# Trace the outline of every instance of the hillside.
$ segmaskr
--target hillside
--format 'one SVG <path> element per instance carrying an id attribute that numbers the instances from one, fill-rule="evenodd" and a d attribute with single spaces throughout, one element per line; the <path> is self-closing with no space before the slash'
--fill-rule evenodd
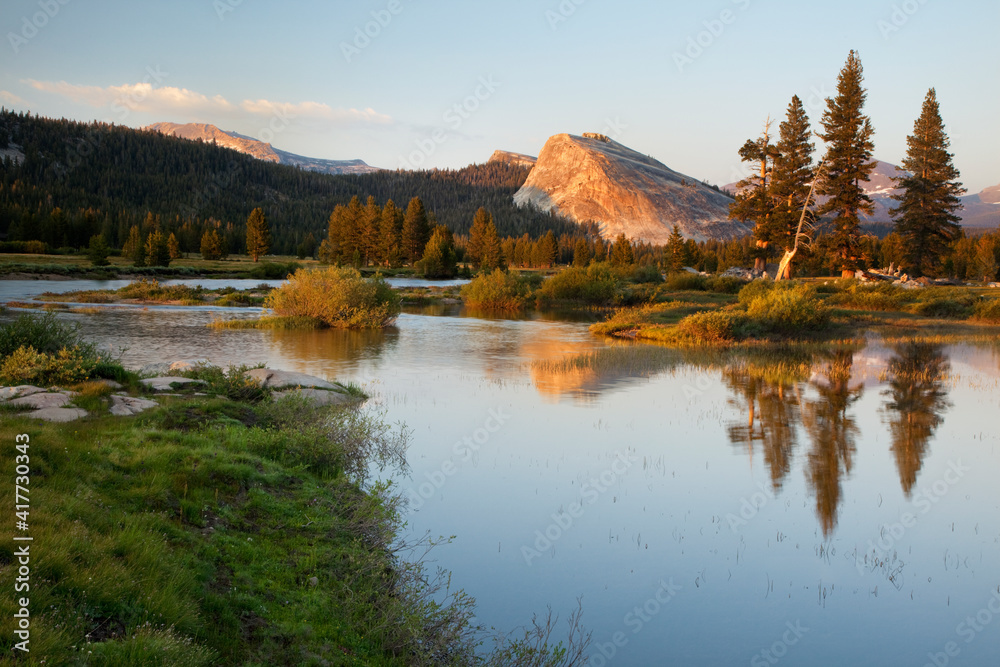
<path id="1" fill-rule="evenodd" d="M 381 204 L 390 198 L 403 207 L 413 196 L 419 196 L 438 221 L 458 233 L 467 233 L 476 209 L 483 206 L 492 212 L 500 235 L 559 233 L 575 230 L 573 224 L 538 211 L 518 209 L 511 200 L 528 175 L 527 168 L 497 162 L 470 166 L 460 170 L 394 171 L 336 175 L 322 174 L 264 160 L 221 146 L 166 136 L 158 132 L 98 123 L 83 123 L 6 112 L 0 113 L 0 148 L 9 156 L 0 162 L 0 239 L 15 240 L 41 239 L 53 247 L 85 247 L 93 234 L 103 233 L 113 248 L 121 245 L 131 225 L 141 224 L 149 212 L 159 216 L 167 232 L 177 231 L 183 252 L 197 252 L 200 235 L 207 225 L 222 228 L 234 252 L 238 251 L 246 218 L 253 208 L 262 207 L 272 224 L 273 252 L 290 255 L 309 232 L 319 239 L 326 235 L 327 221 L 336 204 L 345 204 L 354 196 L 374 196 Z"/>
<path id="2" fill-rule="evenodd" d="M 623 232 L 631 240 L 662 244 L 666 243 L 673 225 L 677 225 L 686 238 L 697 240 L 738 237 L 748 232 L 748 226 L 727 219 L 730 197 L 621 144 L 602 135 L 586 133 L 582 136 L 560 134 L 549 138 L 527 180 L 514 198 L 518 206 L 554 212 L 577 223 L 592 221 L 599 224 L 604 238 L 611 240 Z"/>
<path id="3" fill-rule="evenodd" d="M 311 171 L 330 174 L 358 174 L 379 171 L 378 167 L 372 167 L 360 159 L 348 160 L 332 160 L 306 157 L 274 148 L 271 144 L 234 132 L 222 130 L 214 125 L 193 123 L 183 124 L 160 122 L 148 126 L 143 129 L 156 131 L 169 136 L 173 136 L 195 141 L 202 141 L 242 152 L 262 160 L 299 167 Z"/>

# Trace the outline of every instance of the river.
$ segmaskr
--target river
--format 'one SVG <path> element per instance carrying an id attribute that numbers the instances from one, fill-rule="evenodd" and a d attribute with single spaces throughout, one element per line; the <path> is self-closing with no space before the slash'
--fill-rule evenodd
<path id="1" fill-rule="evenodd" d="M 523 625 L 548 605 L 564 619 L 581 598 L 584 624 L 594 633 L 590 665 L 995 665 L 1000 654 L 1000 434 L 1000 347 L 993 345 L 884 344 L 878 340 L 837 352 L 781 355 L 686 354 L 654 347 L 610 343 L 589 334 L 586 323 L 543 317 L 492 319 L 452 310 L 403 312 L 395 327 L 383 332 L 211 330 L 205 326 L 213 317 L 248 317 L 252 313 L 188 308 L 161 310 L 137 308 L 57 315 L 78 322 L 85 336 L 123 351 L 125 364 L 202 357 L 221 365 L 254 362 L 360 384 L 371 394 L 373 407 L 412 430 L 409 477 L 397 481 L 409 499 L 408 529 L 412 535 L 455 536 L 432 552 L 433 563 L 453 571 L 453 583 L 477 598 L 478 621 L 501 629 Z M 2 300 L 32 296 L 7 280 Z"/>

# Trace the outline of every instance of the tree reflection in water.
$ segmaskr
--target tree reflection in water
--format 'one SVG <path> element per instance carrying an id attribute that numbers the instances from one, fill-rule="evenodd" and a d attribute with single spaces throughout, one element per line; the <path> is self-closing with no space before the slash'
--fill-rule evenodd
<path id="1" fill-rule="evenodd" d="M 927 452 L 929 442 L 943 419 L 942 413 L 950 407 L 944 381 L 951 368 L 939 344 L 909 342 L 894 348 L 894 354 L 888 364 L 888 389 L 882 393 L 889 398 L 883 408 L 890 431 L 893 450 L 903 491 L 909 497 Z"/>

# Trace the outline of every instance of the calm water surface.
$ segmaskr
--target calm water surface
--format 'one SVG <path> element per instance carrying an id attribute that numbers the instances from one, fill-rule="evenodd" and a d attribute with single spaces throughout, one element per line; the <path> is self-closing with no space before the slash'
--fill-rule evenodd
<path id="1" fill-rule="evenodd" d="M 197 310 L 125 311 L 59 315 L 79 322 L 86 336 L 125 350 L 127 365 L 182 358 L 207 358 L 218 364 L 256 363 L 361 383 L 388 417 L 412 428 L 411 475 L 398 483 L 410 500 L 409 530 L 456 538 L 433 552 L 437 564 L 454 572 L 453 582 L 478 598 L 479 621 L 504 629 L 524 624 L 548 605 L 564 618 L 582 597 L 585 624 L 593 631 L 592 665 L 926 665 L 995 665 L 1000 663 L 1000 473 L 1000 347 L 870 344 L 824 355 L 688 355 L 646 346 L 611 345 L 588 334 L 586 323 L 541 319 L 513 320 L 403 313 L 395 328 L 382 332 L 211 331 L 204 325 L 219 314 Z"/>

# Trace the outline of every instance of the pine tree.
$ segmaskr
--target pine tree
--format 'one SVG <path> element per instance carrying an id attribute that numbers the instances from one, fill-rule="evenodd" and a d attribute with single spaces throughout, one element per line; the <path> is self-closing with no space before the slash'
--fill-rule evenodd
<path id="1" fill-rule="evenodd" d="M 798 96 L 793 96 L 787 108 L 786 120 L 779 125 L 779 138 L 772 176 L 771 191 L 775 204 L 769 229 L 769 241 L 786 251 L 791 251 L 795 245 L 795 239 L 802 210 L 809 193 L 814 173 L 812 156 L 814 147 L 811 141 L 810 121 Z M 792 265 L 790 261 L 782 278 L 789 279 L 792 274 Z"/>
<path id="2" fill-rule="evenodd" d="M 465 250 L 465 259 L 472 264 L 472 268 L 477 271 L 482 267 L 484 244 L 486 234 L 487 226 L 492 224 L 492 215 L 483 208 L 479 208 L 476 212 L 474 216 Z M 488 267 L 491 269 L 496 267 Z"/>
<path id="3" fill-rule="evenodd" d="M 753 164 L 756 172 L 737 184 L 738 191 L 734 201 L 729 208 L 729 218 L 734 220 L 749 221 L 754 225 L 753 233 L 758 251 L 755 263 L 755 269 L 762 270 L 766 260 L 771 239 L 771 217 L 774 206 L 770 191 L 773 166 L 773 161 L 777 154 L 777 148 L 770 143 L 770 130 L 771 122 L 769 117 L 761 135 L 757 140 L 748 139 L 738 152 L 742 161 Z"/>
<path id="4" fill-rule="evenodd" d="M 400 267 L 404 260 L 401 247 L 401 237 L 404 217 L 403 213 L 390 198 L 383 208 L 380 223 L 380 236 L 379 243 L 381 259 L 384 264 L 391 267 Z"/>
<path id="5" fill-rule="evenodd" d="M 589 246 L 586 239 L 582 237 L 577 240 L 574 246 L 573 259 L 573 265 L 576 267 L 585 267 L 589 265 L 591 258 Z"/>
<path id="6" fill-rule="evenodd" d="M 594 245 L 594 262 L 604 262 L 607 258 L 607 246 L 602 238 L 596 238 Z"/>
<path id="7" fill-rule="evenodd" d="M 434 229 L 428 242 L 425 247 L 422 258 L 417 264 L 418 271 L 427 278 L 450 278 L 455 276 L 457 272 L 455 247 L 452 233 L 446 226 L 438 225 Z"/>
<path id="8" fill-rule="evenodd" d="M 296 250 L 297 258 L 300 259 L 312 258 L 316 252 L 317 246 L 316 240 L 313 233 L 309 232 L 303 240 L 299 244 Z"/>
<path id="9" fill-rule="evenodd" d="M 614 242 L 610 255 L 610 261 L 613 266 L 628 266 L 634 263 L 634 252 L 632 244 L 624 233 L 620 233 Z"/>
<path id="10" fill-rule="evenodd" d="M 177 237 L 172 231 L 167 238 L 167 245 L 170 259 L 173 260 L 180 259 L 182 255 Z"/>
<path id="11" fill-rule="evenodd" d="M 146 257 L 146 249 L 141 236 L 138 226 L 133 225 L 129 231 L 127 239 L 123 246 L 122 255 L 131 260 L 134 266 L 140 267 L 145 265 Z"/>
<path id="12" fill-rule="evenodd" d="M 828 144 L 824 160 L 825 170 L 819 193 L 828 197 L 828 201 L 818 210 L 819 214 L 835 213 L 833 243 L 843 277 L 851 277 L 858 266 L 860 232 L 860 213 L 871 213 L 875 210 L 872 201 L 864 192 L 862 184 L 867 181 L 877 162 L 871 161 L 874 146 L 872 139 L 874 132 L 869 117 L 862 113 L 867 94 L 863 85 L 863 70 L 857 53 L 852 50 L 838 77 L 837 96 L 826 100 L 827 106 L 822 119 L 824 133 L 819 136 Z"/>
<path id="13" fill-rule="evenodd" d="M 666 267 L 668 273 L 678 273 L 683 270 L 685 260 L 686 248 L 685 241 L 678 225 L 674 224 L 668 240 L 667 248 Z"/>
<path id="14" fill-rule="evenodd" d="M 209 229 L 203 233 L 200 244 L 200 251 L 203 258 L 208 261 L 220 260 L 223 256 L 222 240 L 216 229 Z"/>
<path id="15" fill-rule="evenodd" d="M 271 245 L 271 233 L 269 224 L 265 214 L 261 208 L 255 208 L 248 217 L 246 229 L 246 238 L 247 254 L 252 258 L 253 262 L 257 262 L 259 258 L 269 252 Z"/>
<path id="16" fill-rule="evenodd" d="M 554 266 L 556 262 L 558 254 L 558 246 L 553 232 L 550 229 L 538 242 L 538 265 L 543 267 L 550 268 Z"/>
<path id="17" fill-rule="evenodd" d="M 919 276 L 929 273 L 936 274 L 944 253 L 957 237 L 960 218 L 953 213 L 962 206 L 958 197 L 966 191 L 958 181 L 959 173 L 952 163 L 952 154 L 948 152 L 950 143 L 941 118 L 935 90 L 931 88 L 925 97 L 921 114 L 914 125 L 914 133 L 907 138 L 908 151 L 901 167 L 910 174 L 894 179 L 902 192 L 892 197 L 901 203 L 889 212 L 896 220 L 896 229 L 904 239 L 908 273 Z"/>
<path id="18" fill-rule="evenodd" d="M 371 263 L 377 264 L 379 259 L 379 238 L 382 210 L 374 196 L 368 196 L 362 215 L 361 234 L 361 253 L 363 262 L 366 266 Z"/>
<path id="19" fill-rule="evenodd" d="M 160 266 L 165 267 L 171 262 L 167 240 L 161 231 L 157 229 L 150 233 L 146 242 L 146 262 L 148 266 Z"/>
<path id="20" fill-rule="evenodd" d="M 413 264 L 422 257 L 423 251 L 430 234 L 427 214 L 423 203 L 419 197 L 413 197 L 408 204 L 403 223 L 402 234 L 402 246 L 404 257 L 408 263 Z"/>
<path id="21" fill-rule="evenodd" d="M 109 248 L 103 235 L 100 234 L 90 237 L 88 252 L 88 257 L 94 267 L 108 266 L 110 263 L 108 259 L 109 252 Z"/>

